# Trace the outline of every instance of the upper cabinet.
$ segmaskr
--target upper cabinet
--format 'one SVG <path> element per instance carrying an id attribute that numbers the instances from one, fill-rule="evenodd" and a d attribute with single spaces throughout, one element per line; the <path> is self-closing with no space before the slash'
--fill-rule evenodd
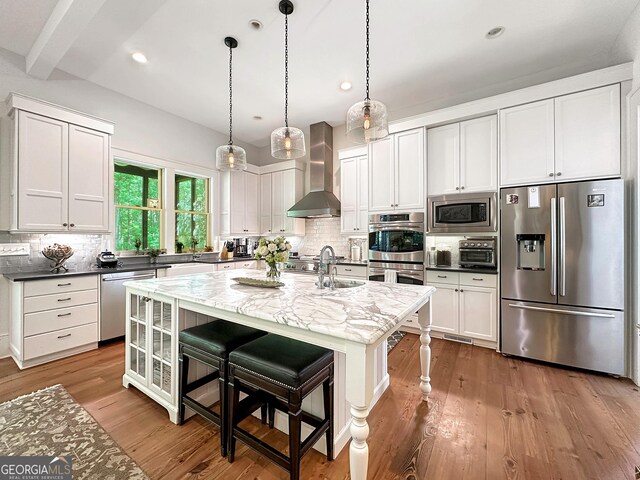
<path id="1" fill-rule="evenodd" d="M 428 195 L 438 195 L 473 192 L 492 191 L 497 190 L 497 117 L 493 115 L 426 130 L 427 134 Z"/>
<path id="2" fill-rule="evenodd" d="M 2 160 L 2 172 L 3 180 L 1 198 L 2 219 L 0 228 L 12 231 L 39 232 L 86 232 L 105 233 L 109 231 L 110 221 L 111 185 L 110 137 L 113 132 L 113 125 L 101 120 L 17 94 L 11 94 L 7 102 L 9 106 L 11 131 L 4 134 L 9 135 L 10 151 L 4 154 Z"/>
<path id="3" fill-rule="evenodd" d="M 260 176 L 261 191 L 260 196 L 262 200 L 260 208 L 260 233 L 267 235 L 305 235 L 305 219 L 288 217 L 287 213 L 290 208 L 302 198 L 304 189 L 304 171 L 293 168 L 264 174 Z"/>
<path id="4" fill-rule="evenodd" d="M 368 230 L 368 155 L 362 155 L 344 158 L 341 161 L 340 191 L 341 199 L 341 233 L 350 234 L 365 234 Z"/>
<path id="5" fill-rule="evenodd" d="M 371 144 L 369 148 L 369 212 L 401 210 L 406 211 L 422 211 L 425 206 L 425 170 L 424 129 L 419 128 L 394 134 L 380 141 Z"/>
<path id="6" fill-rule="evenodd" d="M 613 176 L 619 176 L 621 172 L 620 143 L 620 88 L 617 84 L 505 109 L 500 111 L 500 135 L 501 185 L 512 185 L 564 181 Z"/>
<path id="7" fill-rule="evenodd" d="M 259 184 L 259 175 L 248 171 L 227 171 L 220 174 L 221 213 L 220 211 L 221 235 L 259 235 L 259 211 L 258 206 L 259 194 L 258 190 Z"/>

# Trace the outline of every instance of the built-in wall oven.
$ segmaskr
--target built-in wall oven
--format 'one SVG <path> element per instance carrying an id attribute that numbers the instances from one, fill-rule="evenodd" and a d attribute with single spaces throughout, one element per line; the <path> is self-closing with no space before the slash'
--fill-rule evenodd
<path id="1" fill-rule="evenodd" d="M 369 281 L 384 281 L 384 270 L 395 270 L 397 275 L 397 283 L 405 283 L 422 285 L 424 281 L 424 241 L 425 233 L 424 214 L 420 212 L 377 214 L 369 216 Z"/>
<path id="2" fill-rule="evenodd" d="M 481 193 L 459 194 L 435 196 L 428 197 L 428 232 L 433 233 L 464 233 L 497 231 L 497 192 L 492 192 Z"/>

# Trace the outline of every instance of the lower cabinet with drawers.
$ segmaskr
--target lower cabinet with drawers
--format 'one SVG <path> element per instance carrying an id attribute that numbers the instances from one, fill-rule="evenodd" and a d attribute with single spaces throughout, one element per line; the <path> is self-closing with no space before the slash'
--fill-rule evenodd
<path id="1" fill-rule="evenodd" d="M 99 309 L 98 275 L 63 277 L 40 280 L 11 282 L 11 315 L 10 352 L 19 367 L 26 368 L 96 348 L 98 344 L 98 316 Z"/>
<path id="2" fill-rule="evenodd" d="M 432 298 L 432 332 L 436 333 L 436 337 L 495 348 L 497 340 L 497 275 L 460 272 L 427 270 L 427 285 L 437 288 Z"/>

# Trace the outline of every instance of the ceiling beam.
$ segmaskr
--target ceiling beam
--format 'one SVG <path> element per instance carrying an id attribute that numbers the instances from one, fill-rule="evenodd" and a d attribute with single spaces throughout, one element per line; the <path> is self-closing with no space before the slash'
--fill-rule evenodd
<path id="1" fill-rule="evenodd" d="M 26 71 L 29 75 L 46 80 L 54 69 L 89 23 L 103 6 L 106 0 L 59 0 L 41 32 L 31 49 L 26 58 Z"/>

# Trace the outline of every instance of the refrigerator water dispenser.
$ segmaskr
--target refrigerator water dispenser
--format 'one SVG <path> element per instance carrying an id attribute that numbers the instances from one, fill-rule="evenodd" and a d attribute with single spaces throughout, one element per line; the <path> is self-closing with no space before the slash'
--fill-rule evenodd
<path id="1" fill-rule="evenodd" d="M 545 270 L 545 234 L 516 234 L 517 250 L 517 270 Z"/>

